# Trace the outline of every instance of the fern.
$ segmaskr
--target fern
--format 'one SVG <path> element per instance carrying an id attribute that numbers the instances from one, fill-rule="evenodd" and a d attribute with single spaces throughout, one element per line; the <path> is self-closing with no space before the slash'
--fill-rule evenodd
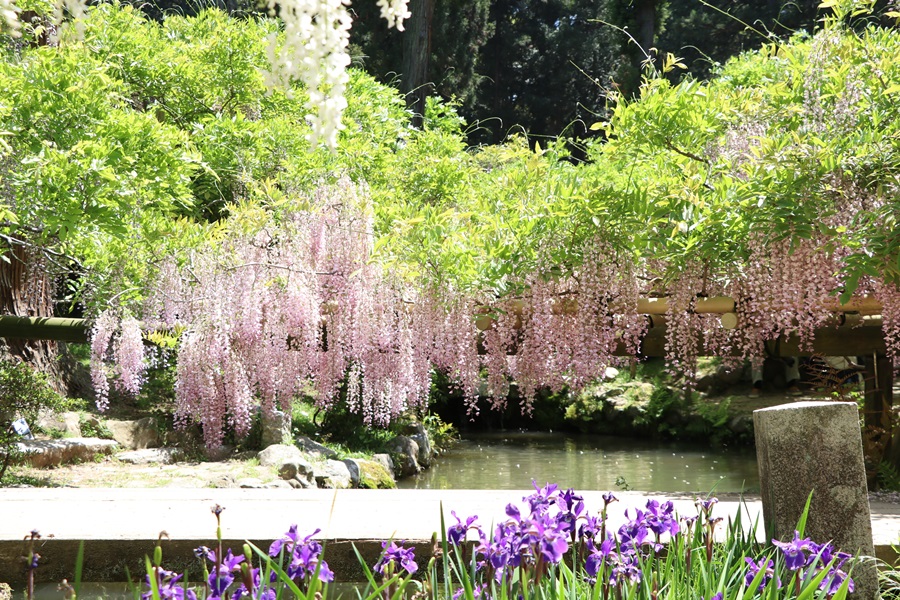
<path id="1" fill-rule="evenodd" d="M 881 489 L 888 491 L 900 491 L 900 473 L 894 465 L 887 461 L 882 461 L 879 465 L 877 475 L 877 480 Z"/>

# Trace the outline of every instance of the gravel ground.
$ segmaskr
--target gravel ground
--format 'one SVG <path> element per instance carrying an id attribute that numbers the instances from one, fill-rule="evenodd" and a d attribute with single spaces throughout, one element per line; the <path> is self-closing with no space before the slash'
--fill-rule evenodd
<path id="1" fill-rule="evenodd" d="M 900 492 L 877 491 L 873 492 L 869 492 L 869 502 L 879 502 L 893 504 L 900 504 Z"/>

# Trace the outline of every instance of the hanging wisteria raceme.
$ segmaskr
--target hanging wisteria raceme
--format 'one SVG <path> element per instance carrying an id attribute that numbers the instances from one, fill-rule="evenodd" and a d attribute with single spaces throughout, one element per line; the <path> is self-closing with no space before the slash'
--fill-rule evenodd
<path id="1" fill-rule="evenodd" d="M 283 41 L 274 32 L 268 39 L 268 56 L 271 68 L 265 75 L 267 85 L 271 88 L 280 88 L 290 92 L 291 81 L 300 80 L 308 92 L 310 115 L 306 116 L 312 128 L 310 140 L 314 145 L 321 142 L 331 148 L 336 148 L 338 131 L 342 128 L 340 117 L 347 104 L 344 93 L 349 77 L 345 70 L 351 62 L 347 49 L 352 19 L 347 8 L 347 0 L 290 0 L 278 3 L 279 14 L 284 24 Z M 274 14 L 276 2 L 269 0 L 269 10 Z"/>
<path id="2" fill-rule="evenodd" d="M 677 376 L 684 376 L 686 385 L 691 388 L 695 377 L 697 356 L 700 350 L 700 335 L 702 331 L 702 322 L 699 315 L 694 312 L 697 297 L 704 292 L 704 281 L 701 277 L 702 269 L 695 269 L 683 273 L 669 289 L 668 308 L 666 314 L 666 337 L 665 348 L 670 372 Z"/>
<path id="3" fill-rule="evenodd" d="M 91 333 L 91 375 L 93 387 L 96 397 L 97 408 L 102 411 L 108 407 L 108 397 L 110 388 L 109 377 L 107 366 L 108 362 L 107 355 L 112 338 L 118 327 L 119 321 L 111 309 L 103 312 L 93 323 Z"/>
<path id="4" fill-rule="evenodd" d="M 493 406 L 502 406 L 505 401 L 504 377 L 509 377 L 516 382 L 527 410 L 540 388 L 546 387 L 556 392 L 566 389 L 576 391 L 604 376 L 606 368 L 618 362 L 614 355 L 622 344 L 626 352 L 636 353 L 647 326 L 646 318 L 636 313 L 640 291 L 635 270 L 624 257 L 617 255 L 601 240 L 591 240 L 585 247 L 583 265 L 571 275 L 561 277 L 548 268 L 529 281 L 527 298 L 522 302 L 506 305 L 506 317 L 497 320 L 497 326 L 484 337 L 488 356 L 486 362 L 491 391 L 502 395 L 493 397 Z M 504 364 L 503 357 L 514 347 L 517 355 Z"/>
<path id="5" fill-rule="evenodd" d="M 141 318 L 146 329 L 164 328 L 179 335 L 176 420 L 182 425 L 200 422 L 208 447 L 221 446 L 227 428 L 242 436 L 250 430 L 256 411 L 288 410 L 293 397 L 314 388 L 317 405 L 327 410 L 341 398 L 369 424 L 384 425 L 402 413 L 426 403 L 434 368 L 443 370 L 463 393 L 472 415 L 477 415 L 479 398 L 487 398 L 492 409 L 504 407 L 514 381 L 526 412 L 541 389 L 577 391 L 601 377 L 623 351 L 637 355 L 649 321 L 637 312 L 638 302 L 648 292 L 639 284 L 666 267 L 659 261 L 640 267 L 599 239 L 589 241 L 582 252 L 585 262 L 568 276 L 548 267 L 527 279 L 522 296 L 495 299 L 471 296 L 447 287 L 424 286 L 393 277 L 372 260 L 373 232 L 365 191 L 346 180 L 318 189 L 310 211 L 287 213 L 253 226 L 233 220 L 233 230 L 216 243 L 161 266 Z M 671 370 L 691 381 L 699 353 L 735 353 L 750 358 L 762 357 L 763 342 L 796 332 L 806 344 L 831 315 L 840 288 L 839 261 L 849 251 L 833 244 L 826 253 L 818 239 L 772 240 L 754 237 L 749 260 L 735 270 L 743 276 L 729 280 L 695 264 L 667 286 L 666 355 Z M 101 409 L 107 404 L 110 376 L 118 389 L 136 394 L 144 370 L 138 321 L 128 316 L 120 322 L 114 310 L 95 319 L 92 346 L 93 377 Z M 871 278 L 861 288 L 883 302 L 885 329 L 890 354 L 896 358 L 900 334 L 900 290 Z M 717 316 L 695 313 L 698 298 L 726 294 L 735 299 L 740 322 L 735 330 L 722 329 Z"/>
<path id="6" fill-rule="evenodd" d="M 388 276 L 370 259 L 372 248 L 371 220 L 356 187 L 346 180 L 334 186 L 321 188 L 314 202 L 317 212 L 283 214 L 278 224 L 247 234 L 238 234 L 161 268 L 144 316 L 145 323 L 181 332 L 177 363 L 176 420 L 181 425 L 199 421 L 208 447 L 221 446 L 226 428 L 242 437 L 249 431 L 256 409 L 270 414 L 277 408 L 289 411 L 291 398 L 314 386 L 318 405 L 327 408 L 337 401 L 344 385 L 347 405 L 369 423 L 384 425 L 402 413 L 426 402 L 433 364 L 451 367 L 455 376 L 466 377 L 471 398 L 478 369 L 477 347 L 472 332 L 471 309 L 421 299 L 413 288 Z M 101 408 L 105 406 L 109 375 L 121 389 L 135 392 L 140 376 L 134 340 L 141 341 L 135 320 L 126 318 L 118 334 L 112 310 L 96 319 L 93 339 L 94 375 Z M 116 356 L 108 355 L 111 342 Z"/>

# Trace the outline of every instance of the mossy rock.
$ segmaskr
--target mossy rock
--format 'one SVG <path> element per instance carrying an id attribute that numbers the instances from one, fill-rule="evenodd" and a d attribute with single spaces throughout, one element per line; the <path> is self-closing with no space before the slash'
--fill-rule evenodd
<path id="1" fill-rule="evenodd" d="M 612 433 L 623 425 L 629 425 L 639 418 L 649 404 L 655 388 L 652 384 L 645 382 L 632 381 L 628 382 L 613 382 L 592 386 L 583 392 L 566 408 L 565 417 L 568 424 L 586 432 L 601 432 L 608 427 Z"/>
<path id="2" fill-rule="evenodd" d="M 360 470 L 360 480 L 359 487 L 366 489 L 392 489 L 397 486 L 392 475 L 383 465 L 377 462 L 368 460 L 357 460 Z"/>

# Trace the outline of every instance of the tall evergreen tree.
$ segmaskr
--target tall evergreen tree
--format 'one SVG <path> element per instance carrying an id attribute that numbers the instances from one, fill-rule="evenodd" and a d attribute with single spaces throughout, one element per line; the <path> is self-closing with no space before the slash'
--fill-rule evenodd
<path id="1" fill-rule="evenodd" d="M 714 65 L 723 63 L 729 58 L 741 52 L 758 48 L 772 37 L 785 38 L 800 30 L 813 31 L 817 22 L 819 0 L 710 0 L 708 4 L 695 0 L 671 0 L 668 4 L 664 27 L 658 40 L 659 50 L 672 52 L 683 58 L 691 74 L 698 77 L 706 77 Z"/>

